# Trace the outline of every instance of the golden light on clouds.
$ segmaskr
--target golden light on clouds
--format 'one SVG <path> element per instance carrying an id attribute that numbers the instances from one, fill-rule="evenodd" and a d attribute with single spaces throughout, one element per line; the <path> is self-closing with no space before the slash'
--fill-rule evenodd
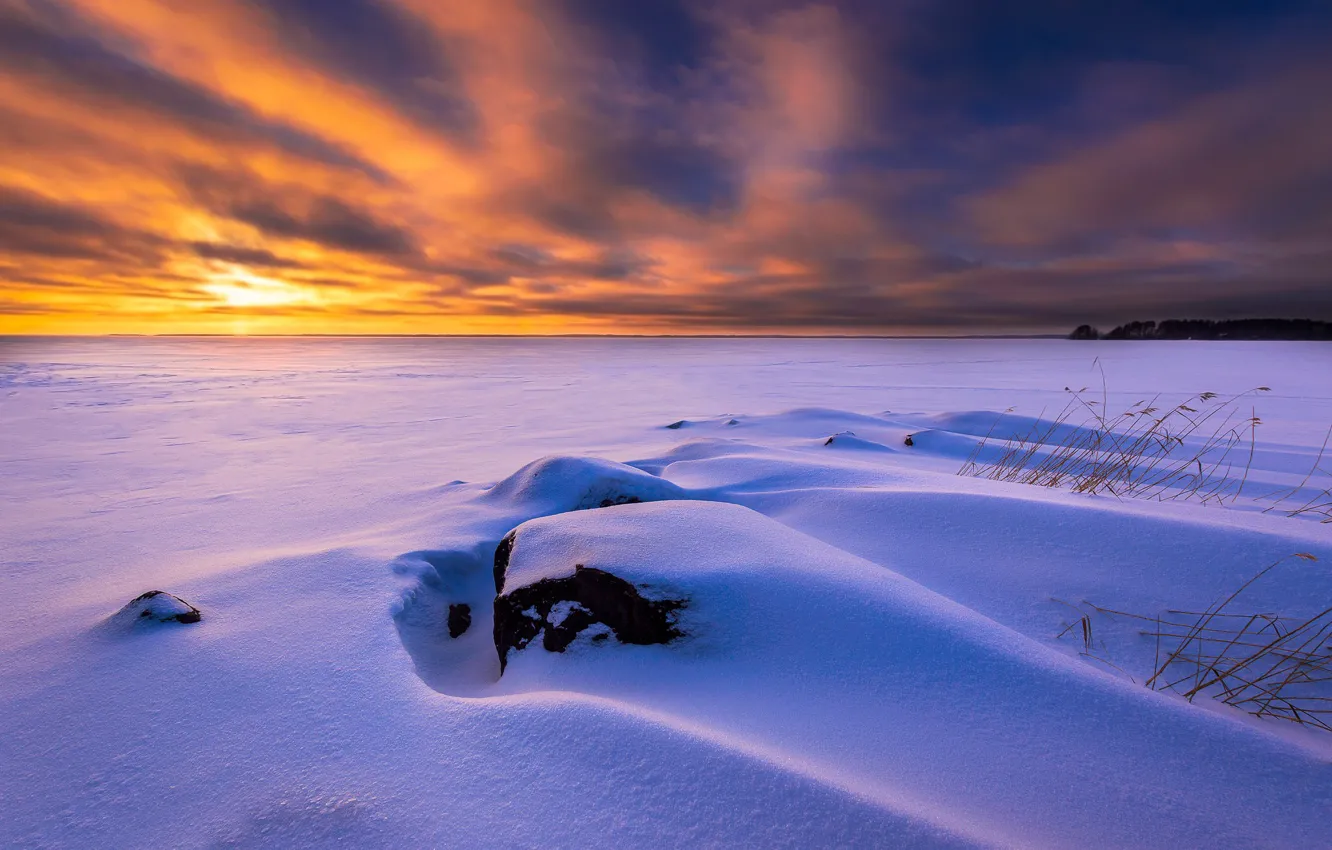
<path id="1" fill-rule="evenodd" d="M 1332 82 L 1326 51 L 1253 47 L 1255 74 L 1203 89 L 1170 70 L 1100 55 L 1010 78 L 957 45 L 991 35 L 956 7 L 946 16 L 871 2 L 599 4 L 541 0 L 198 0 L 0 0 L 0 333 L 231 332 L 238 322 L 265 333 L 870 332 L 1065 326 L 1130 302 L 1137 311 L 1204 305 L 1242 311 L 1258 292 L 1298 313 L 1330 308 L 1322 261 L 1332 204 L 1309 190 L 1332 171 L 1332 125 L 1313 108 Z M 1171 61 L 1210 62 L 1220 43 L 1194 42 L 1192 21 L 1164 19 L 1155 26 L 1178 34 Z M 1124 28 L 1118 17 L 1086 22 L 1073 15 L 1066 27 Z M 1291 31 L 1315 32 L 1308 20 L 1291 18 Z"/>
<path id="2" fill-rule="evenodd" d="M 282 307 L 317 303 L 316 295 L 309 290 L 280 281 L 265 278 L 237 269 L 229 274 L 200 287 L 202 291 L 215 296 L 223 306 L 234 308 L 259 307 Z"/>

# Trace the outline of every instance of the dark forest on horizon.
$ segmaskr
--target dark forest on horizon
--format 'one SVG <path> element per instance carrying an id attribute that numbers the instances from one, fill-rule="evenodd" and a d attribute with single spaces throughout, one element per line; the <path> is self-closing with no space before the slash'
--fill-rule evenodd
<path id="1" fill-rule="evenodd" d="M 1133 321 L 1103 333 L 1093 326 L 1085 324 L 1080 326 L 1068 336 L 1075 340 L 1223 340 L 1320 341 L 1332 340 L 1332 322 L 1304 319 L 1281 319 L 1263 318 L 1230 320 L 1172 319 L 1159 322 L 1151 321 Z"/>

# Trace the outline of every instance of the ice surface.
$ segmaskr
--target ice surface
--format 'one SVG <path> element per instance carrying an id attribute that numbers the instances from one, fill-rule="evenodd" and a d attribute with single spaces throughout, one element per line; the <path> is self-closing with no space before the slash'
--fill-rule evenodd
<path id="1" fill-rule="evenodd" d="M 1112 406 L 1160 392 L 1174 397 L 1272 386 L 1256 403 L 1262 421 L 1251 481 L 1293 487 L 1314 462 L 1332 414 L 1332 347 L 1321 344 L 831 340 L 13 340 L 0 343 L 0 566 L 8 614 L 0 622 L 0 846 L 994 846 L 1049 847 L 1326 846 L 1332 831 L 1332 736 L 1146 690 L 1129 679 L 1152 665 L 1150 642 L 1098 622 L 1123 673 L 1077 656 L 1079 644 L 1055 638 L 1080 600 L 1136 611 L 1205 607 L 1273 560 L 1308 551 L 1254 587 L 1253 605 L 1305 617 L 1332 603 L 1332 526 L 1251 509 L 1098 497 L 956 476 L 979 434 L 1020 429 L 1064 406 L 1064 389 L 1106 381 Z M 688 598 L 678 618 L 685 637 L 657 647 L 581 638 L 559 655 L 533 644 L 513 654 L 501 679 L 492 638 L 494 548 L 518 527 L 508 582 L 567 574 L 578 563 L 611 571 L 659 598 Z M 202 622 L 118 637 L 103 626 L 128 600 L 159 586 L 204 610 Z M 470 604 L 472 627 L 450 639 L 448 606 Z"/>

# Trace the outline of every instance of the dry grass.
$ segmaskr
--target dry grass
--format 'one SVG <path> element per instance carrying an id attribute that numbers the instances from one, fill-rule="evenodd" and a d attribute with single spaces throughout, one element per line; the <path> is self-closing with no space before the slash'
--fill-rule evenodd
<path id="1" fill-rule="evenodd" d="M 1266 513 L 1273 512 L 1283 514 L 1289 517 L 1306 516 L 1318 519 L 1324 523 L 1332 523 L 1332 488 L 1315 489 L 1312 496 L 1302 499 L 1301 495 L 1315 476 L 1327 477 L 1332 476 L 1332 471 L 1323 467 L 1324 459 L 1332 433 L 1332 428 L 1329 428 L 1313 465 L 1302 481 L 1292 488 L 1282 488 L 1267 494 L 1256 497 L 1259 501 L 1271 501 L 1271 505 L 1262 512 Z"/>
<path id="2" fill-rule="evenodd" d="M 1227 597 L 1203 611 L 1170 610 L 1163 616 L 1152 617 L 1083 603 L 1084 608 L 1072 606 L 1082 615 L 1058 635 L 1079 634 L 1084 643 L 1083 655 L 1103 663 L 1110 663 L 1095 653 L 1091 613 L 1140 621 L 1145 625 L 1139 633 L 1155 640 L 1155 658 L 1152 675 L 1144 683 L 1148 688 L 1180 694 L 1190 701 L 1200 696 L 1209 696 L 1259 717 L 1273 717 L 1332 732 L 1332 628 L 1332 606 L 1308 618 L 1292 618 L 1269 612 L 1241 612 L 1232 606 L 1250 586 L 1290 558 L 1285 558 L 1264 568 Z M 1289 557 L 1312 561 L 1317 559 L 1306 552 Z"/>
<path id="3" fill-rule="evenodd" d="M 1209 504 L 1231 504 L 1246 495 L 1255 452 L 1257 431 L 1262 422 L 1249 400 L 1271 389 L 1261 386 L 1229 397 L 1206 391 L 1173 405 L 1164 405 L 1159 396 L 1136 402 L 1121 412 L 1110 413 L 1103 375 L 1100 400 L 1089 397 L 1087 388 L 1065 390 L 1071 398 L 1053 419 L 1037 418 L 1026 433 L 992 441 L 994 427 L 982 438 L 958 472 L 962 475 L 1049 487 L 1065 488 L 1081 493 Z M 1252 500 L 1271 502 L 1268 511 L 1332 522 L 1332 489 L 1306 490 L 1315 476 L 1332 476 L 1322 465 L 1328 442 L 1326 438 L 1314 465 L 1299 485 L 1263 495 L 1248 494 Z M 980 460 L 997 443 L 998 453 L 992 460 Z"/>

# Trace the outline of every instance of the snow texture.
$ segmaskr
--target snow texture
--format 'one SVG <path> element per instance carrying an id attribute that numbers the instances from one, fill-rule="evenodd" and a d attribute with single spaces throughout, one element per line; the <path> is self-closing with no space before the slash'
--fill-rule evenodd
<path id="1" fill-rule="evenodd" d="M 8 615 L 0 624 L 0 846 L 166 846 L 1327 847 L 1332 830 L 1332 735 L 1144 688 L 1154 648 L 1128 625 L 1097 621 L 1098 637 L 1119 670 L 1080 655 L 1081 642 L 1056 637 L 1083 599 L 1126 611 L 1202 610 L 1271 562 L 1304 551 L 1252 587 L 1252 607 L 1300 617 L 1332 606 L 1332 525 L 1235 506 L 1119 499 L 956 475 L 983 434 L 1020 434 L 1064 405 L 1064 389 L 1106 380 L 1110 404 L 1272 386 L 1256 403 L 1264 422 L 1248 479 L 1256 489 L 1300 486 L 1332 421 L 1332 348 L 1321 344 L 831 340 L 15 340 L 0 342 L 0 492 L 8 507 L 0 538 Z M 596 624 L 558 653 L 532 640 L 500 672 L 493 631 L 496 548 L 515 531 L 502 578 L 506 592 L 594 568 L 628 581 L 648 600 L 684 600 L 673 616 L 681 636 L 663 645 L 627 645 Z M 204 616 L 193 626 L 129 627 L 127 621 L 175 596 L 124 603 L 155 586 L 196 604 Z M 471 626 L 450 638 L 450 609 L 468 605 Z M 577 611 L 566 602 L 550 611 L 553 626 Z"/>

